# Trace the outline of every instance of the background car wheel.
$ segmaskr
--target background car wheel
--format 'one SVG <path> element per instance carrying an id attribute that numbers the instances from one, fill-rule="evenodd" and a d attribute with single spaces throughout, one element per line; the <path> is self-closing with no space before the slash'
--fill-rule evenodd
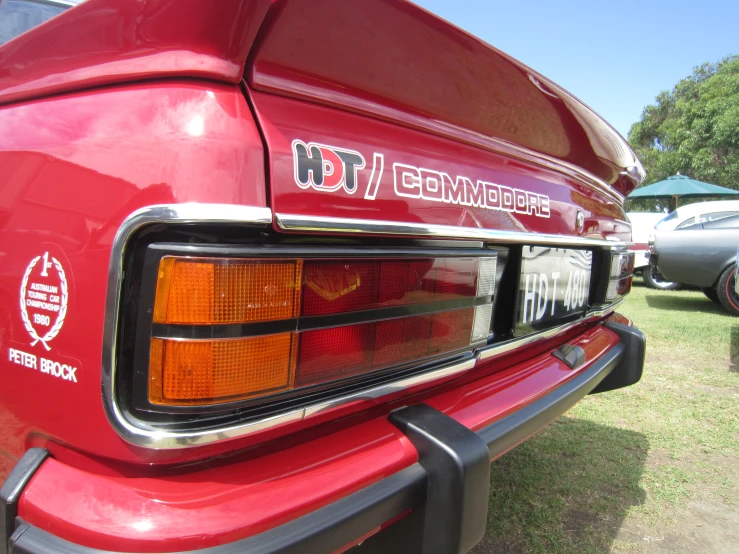
<path id="1" fill-rule="evenodd" d="M 735 281 L 736 277 L 734 264 L 725 270 L 724 271 L 719 279 L 716 290 L 720 302 L 729 313 L 735 316 L 739 316 L 739 296 L 735 290 Z"/>
<path id="2" fill-rule="evenodd" d="M 705 288 L 701 288 L 702 291 L 707 298 L 716 303 L 720 303 L 720 301 L 716 289 L 711 287 L 707 287 Z"/>
<path id="3" fill-rule="evenodd" d="M 678 283 L 667 281 L 656 268 L 650 266 L 645 268 L 642 273 L 645 284 L 651 288 L 661 290 L 676 290 L 680 288 L 680 284 Z"/>

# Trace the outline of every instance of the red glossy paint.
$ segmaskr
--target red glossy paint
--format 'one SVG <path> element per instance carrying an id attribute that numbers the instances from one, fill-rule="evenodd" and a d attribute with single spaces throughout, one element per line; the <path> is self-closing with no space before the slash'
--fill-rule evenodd
<path id="1" fill-rule="evenodd" d="M 131 551 L 184 550 L 236 540 L 289 521 L 414 463 L 418 454 L 386 417 L 393 407 L 425 401 L 474 430 L 532 401 L 576 374 L 549 354 L 565 340 L 583 346 L 590 364 L 619 340 L 601 325 L 583 324 L 567 333 L 477 365 L 473 371 L 376 399 L 343 406 L 297 424 L 203 447 L 158 451 L 133 446 L 120 439 L 107 420 L 101 400 L 102 334 L 111 248 L 118 227 L 134 210 L 154 204 L 196 202 L 268 207 L 278 213 L 429 224 L 629 240 L 630 230 L 619 202 L 597 186 L 600 179 L 625 192 L 632 186 L 618 173 L 637 162 L 625 142 L 591 110 L 551 82 L 503 54 L 405 1 L 274 0 L 89 0 L 0 48 L 0 391 L 0 483 L 27 448 L 41 445 L 52 452 L 21 498 L 20 515 L 31 523 L 85 546 Z M 397 196 L 393 181 L 396 162 L 518 189 L 550 198 L 549 217 Z M 68 284 L 68 312 L 48 351 L 30 336 L 19 312 L 19 292 L 30 261 L 48 252 L 64 270 Z M 356 150 L 367 160 L 352 194 L 335 175 L 325 182 L 339 189 L 330 193 L 298 187 L 294 177 L 293 140 Z M 10 349 L 76 366 L 76 384 L 24 366 Z M 375 154 L 383 154 L 384 169 L 375 174 L 376 194 L 366 195 Z M 574 227 L 578 208 L 586 215 L 583 231 Z"/>
<path id="2" fill-rule="evenodd" d="M 258 533 L 304 514 L 412 464 L 418 459 L 413 445 L 383 416 L 286 450 L 213 468 L 199 469 L 155 477 L 104 476 L 80 470 L 52 459 L 47 461 L 31 481 L 21 499 L 19 514 L 23 519 L 54 534 L 86 546 L 136 552 L 190 549 L 221 544 Z M 538 356 L 521 365 L 452 389 L 426 395 L 425 402 L 472 429 L 477 429 L 527 404 L 586 369 L 620 340 L 614 333 L 599 325 L 583 333 L 571 342 L 585 349 L 587 364 L 574 372 L 548 352 Z M 72 504 L 67 500 L 72 497 L 80 499 Z"/>
<path id="3" fill-rule="evenodd" d="M 0 47 L 0 104 L 25 99 L 118 82 L 171 76 L 204 78 L 237 83 L 241 76 L 248 52 L 269 5 L 270 0 L 218 0 L 217 5 L 199 0 L 88 0 Z"/>
<path id="4" fill-rule="evenodd" d="M 185 471 L 153 478 L 104 477 L 84 472 L 50 459 L 34 478 L 24 496 L 22 512 L 30 521 L 43 522 L 52 532 L 81 544 L 124 551 L 180 551 L 230 542 L 278 525 L 357 490 L 414 462 L 417 455 L 409 441 L 384 418 L 379 418 L 300 446 L 243 462 L 234 462 L 214 468 Z M 90 499 L 62 509 L 64 496 Z"/>
<path id="5" fill-rule="evenodd" d="M 577 373 L 585 370 L 610 349 L 620 342 L 616 334 L 599 325 L 581 335 L 572 344 L 580 346 L 585 350 L 587 364 L 575 371 L 560 363 L 553 363 L 551 354 L 546 353 L 518 366 L 514 366 L 477 383 L 472 383 L 428 400 L 428 404 L 444 412 L 473 430 L 481 428 L 542 396 Z M 496 360 L 490 360 L 487 365 L 494 365 Z"/>
<path id="6" fill-rule="evenodd" d="M 589 107 L 545 77 L 473 36 L 405 0 L 327 0 L 319 2 L 308 0 L 277 0 L 272 7 L 245 72 L 249 84 L 257 90 L 316 101 L 388 120 L 519 157 L 515 145 L 580 167 L 627 194 L 636 185 L 628 180 L 619 180 L 619 172 L 628 166 L 641 166 L 625 140 Z"/>
<path id="7" fill-rule="evenodd" d="M 65 457 L 62 445 L 103 457 L 140 461 L 148 458 L 122 441 L 108 423 L 101 401 L 101 347 L 111 243 L 121 222 L 135 210 L 151 204 L 183 202 L 209 202 L 262 206 L 266 205 L 262 143 L 245 100 L 238 87 L 198 82 L 168 82 L 99 90 L 0 108 L 0 270 L 0 351 L 0 376 L 0 453 L 17 460 L 31 444 L 48 445 L 57 456 Z M 33 347 L 18 310 L 22 276 L 32 259 L 47 252 L 61 260 L 69 285 L 69 304 L 64 325 L 47 352 L 39 342 Z M 8 347 L 53 360 L 66 360 L 78 367 L 76 385 L 10 362 Z"/>
<path id="8" fill-rule="evenodd" d="M 628 318 L 618 313 L 613 313 L 609 319 L 611 321 L 625 325 L 629 326 L 633 326 L 633 322 Z"/>
<path id="9" fill-rule="evenodd" d="M 58 388 L 69 383 L 44 380 L 46 376 L 24 373 L 4 356 L 0 364 L 9 369 L 7 386 L 0 390 L 0 417 L 7 418 L 2 445 L 8 459 L 16 460 L 29 445 L 47 446 L 57 458 L 83 464 L 92 462 L 59 445 L 65 444 L 90 456 L 132 462 L 168 462 L 201 459 L 250 446 L 287 434 L 288 430 L 276 430 L 237 441 L 184 451 L 149 452 L 124 443 L 110 427 L 100 405 L 100 344 L 107 270 L 111 241 L 122 219 L 140 207 L 157 203 L 199 201 L 265 206 L 262 145 L 245 101 L 236 87 L 190 83 L 152 83 L 119 88 L 104 89 L 0 108 L 0 124 L 10 132 L 0 137 L 0 160 L 6 170 L 0 178 L 3 244 L 7 244 L 7 262 L 0 270 L 0 291 L 4 319 L 10 322 L 2 339 L 8 346 L 23 351 L 30 344 L 16 306 L 21 277 L 30 259 L 48 249 L 58 253 L 70 278 L 70 310 L 64 329 L 54 341 L 55 349 L 79 368 L 80 385 L 72 390 Z M 621 210 L 616 204 L 609 204 L 586 187 L 477 149 L 355 115 L 330 110 L 339 139 L 355 124 L 362 132 L 372 131 L 373 145 L 388 143 L 404 156 L 409 147 L 393 142 L 395 133 L 408 133 L 402 138 L 417 140 L 428 154 L 413 154 L 413 163 L 446 161 L 442 147 L 457 148 L 466 159 L 452 166 L 464 172 L 496 167 L 496 175 L 511 176 L 511 183 L 551 194 L 555 201 L 551 219 L 539 221 L 531 216 L 518 218 L 497 212 L 481 213 L 448 205 L 448 210 L 383 200 L 384 188 L 377 194 L 382 211 L 369 216 L 459 224 L 482 219 L 487 227 L 570 233 L 575 209 L 566 203 L 581 194 L 583 208 L 590 206 L 588 233 L 601 230 L 600 220 L 608 220 L 624 239 L 627 233 L 610 217 Z M 275 198 L 276 209 L 320 215 L 362 215 L 367 205 L 343 203 L 319 192 L 305 193 L 298 191 Z M 288 143 L 260 111 L 272 147 L 273 194 L 278 194 L 287 178 L 294 187 L 286 149 Z M 287 114 L 298 116 L 296 101 L 259 96 L 259 109 L 284 106 Z M 31 386 L 37 393 L 30 403 L 19 392 Z M 61 393 L 71 406 L 86 406 L 73 411 L 57 401 Z M 305 114 L 325 112 L 327 108 L 303 106 Z M 313 423 L 302 423 L 288 431 L 307 430 Z M 303 118 L 306 132 L 312 120 Z M 352 406 L 358 412 L 367 406 Z"/>
<path id="10" fill-rule="evenodd" d="M 493 152 L 437 136 L 344 111 L 253 91 L 251 96 L 257 117 L 268 146 L 271 181 L 271 205 L 275 213 L 381 220 L 409 223 L 421 223 L 582 236 L 594 238 L 612 237 L 626 240 L 630 239 L 630 229 L 621 205 L 604 193 L 555 171 L 516 161 Z M 454 180 L 461 175 L 475 182 L 480 180 L 547 196 L 551 199 L 550 218 L 432 201 L 427 199 L 402 197 L 396 193 L 394 167 L 396 163 L 447 173 Z M 357 187 L 353 194 L 344 189 L 330 192 L 302 187 L 296 182 L 292 142 L 317 143 L 358 151 L 365 159 L 365 167 L 357 172 Z M 373 172 L 376 152 L 384 155 L 380 184 L 376 185 L 380 171 Z M 585 214 L 585 225 L 581 234 L 576 230 L 576 214 L 579 207 Z"/>

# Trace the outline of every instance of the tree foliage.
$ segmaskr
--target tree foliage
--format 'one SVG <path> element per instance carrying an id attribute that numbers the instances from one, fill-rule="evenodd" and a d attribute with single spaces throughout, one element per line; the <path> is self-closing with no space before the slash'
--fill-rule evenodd
<path id="1" fill-rule="evenodd" d="M 739 190 L 739 54 L 725 58 L 717 63 L 707 63 L 695 68 L 693 74 L 677 83 L 672 91 L 663 91 L 656 97 L 656 103 L 645 108 L 639 121 L 632 126 L 629 135 L 629 141 L 647 170 L 648 176 L 644 186 L 679 173 L 699 180 Z"/>

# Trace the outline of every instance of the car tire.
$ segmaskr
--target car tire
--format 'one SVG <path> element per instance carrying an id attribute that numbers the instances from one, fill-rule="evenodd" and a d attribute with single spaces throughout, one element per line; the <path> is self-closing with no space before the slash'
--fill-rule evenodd
<path id="1" fill-rule="evenodd" d="M 739 317 L 739 296 L 735 291 L 736 268 L 733 264 L 725 269 L 718 281 L 716 288 L 717 295 L 722 306 L 732 315 Z"/>
<path id="2" fill-rule="evenodd" d="M 642 275 L 645 283 L 649 288 L 660 290 L 676 290 L 682 287 L 680 284 L 674 282 L 666 281 L 657 268 L 649 266 L 642 271 Z"/>
<path id="3" fill-rule="evenodd" d="M 716 289 L 711 287 L 707 287 L 705 288 L 701 288 L 701 289 L 705 296 L 713 302 L 718 303 L 720 303 L 719 297 Z"/>

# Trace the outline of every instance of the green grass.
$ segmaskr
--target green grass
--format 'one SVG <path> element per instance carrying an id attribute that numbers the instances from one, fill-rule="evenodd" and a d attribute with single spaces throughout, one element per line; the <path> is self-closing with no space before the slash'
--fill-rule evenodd
<path id="1" fill-rule="evenodd" d="M 722 528 L 710 529 L 695 517 L 695 504 L 715 506 L 719 513 L 736 513 L 739 503 L 739 370 L 730 364 L 731 334 L 735 333 L 734 347 L 739 346 L 739 321 L 696 291 L 653 291 L 637 284 L 618 311 L 631 318 L 647 337 L 647 362 L 642 380 L 630 388 L 587 397 L 566 415 L 492 465 L 488 535 L 475 552 L 649 552 L 658 545 L 666 551 L 688 551 L 696 548 L 694 528 L 706 533 L 705 551 L 711 551 L 713 536 L 721 544 Z"/>

